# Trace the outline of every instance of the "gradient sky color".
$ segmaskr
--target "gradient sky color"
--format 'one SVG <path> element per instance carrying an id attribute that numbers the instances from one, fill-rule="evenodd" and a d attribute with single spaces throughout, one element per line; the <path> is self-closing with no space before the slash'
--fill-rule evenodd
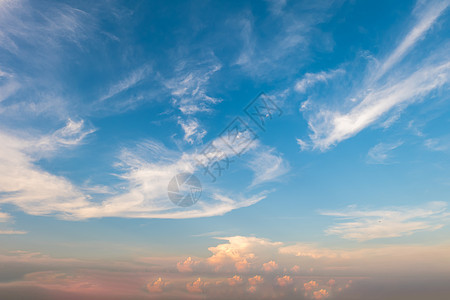
<path id="1" fill-rule="evenodd" d="M 0 0 L 0 299 L 422 299 L 449 299 L 450 251 L 448 198 L 450 194 L 450 10 L 450 1 L 296 1 L 292 0 L 236 1 L 52 1 Z M 193 173 L 203 185 L 200 201 L 189 207 L 176 206 L 167 195 L 169 181 L 179 173 Z M 238 122 L 248 143 L 238 148 L 226 144 L 226 138 Z M 210 168 L 208 174 L 199 163 L 209 149 L 223 170 Z M 262 119 L 251 114 L 256 106 L 263 111 Z"/>

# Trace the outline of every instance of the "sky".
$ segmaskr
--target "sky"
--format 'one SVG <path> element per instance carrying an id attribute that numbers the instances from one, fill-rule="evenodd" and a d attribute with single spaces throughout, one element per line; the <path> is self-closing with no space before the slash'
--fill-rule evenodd
<path id="1" fill-rule="evenodd" d="M 450 98 L 450 1 L 269 0 L 261 1 L 54 1 L 0 0 L 0 299 L 318 299 L 448 299 L 450 266 Z"/>

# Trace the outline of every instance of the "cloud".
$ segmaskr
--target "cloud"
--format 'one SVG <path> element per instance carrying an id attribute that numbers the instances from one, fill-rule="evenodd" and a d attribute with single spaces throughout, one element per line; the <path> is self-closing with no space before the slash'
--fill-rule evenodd
<path id="1" fill-rule="evenodd" d="M 305 291 L 312 291 L 312 290 L 317 288 L 318 287 L 318 283 L 315 281 L 312 280 L 306 283 L 304 283 L 304 287 Z"/>
<path id="2" fill-rule="evenodd" d="M 113 85 L 110 86 L 108 92 L 100 97 L 99 100 L 101 102 L 108 100 L 134 87 L 147 77 L 149 72 L 151 71 L 151 67 L 149 65 L 145 65 L 140 67 L 133 71 L 126 77 Z"/>
<path id="3" fill-rule="evenodd" d="M 74 8 L 62 3 L 55 3 L 50 9 L 44 10 L 39 10 L 39 3 L 31 3 L 27 1 L 3 1 L 0 10 L 0 48 L 19 57 L 26 57 L 27 51 L 31 47 L 35 50 L 33 59 L 44 55 L 49 58 L 55 52 L 53 48 L 59 48 L 61 41 L 69 42 L 79 47 L 79 41 L 87 38 L 87 34 L 90 30 L 93 22 L 90 16 L 82 10 Z M 46 56 L 43 51 L 50 51 Z"/>
<path id="4" fill-rule="evenodd" d="M 389 163 L 390 155 L 389 157 L 389 152 L 394 150 L 403 144 L 402 142 L 398 142 L 396 143 L 392 143 L 388 144 L 384 143 L 380 143 L 376 145 L 370 149 L 367 155 L 367 163 L 374 164 L 385 164 Z"/>
<path id="5" fill-rule="evenodd" d="M 27 232 L 26 231 L 10 230 L 0 230 L 0 235 L 18 235 L 27 234 Z"/>
<path id="6" fill-rule="evenodd" d="M 251 185 L 254 186 L 266 182 L 273 181 L 277 179 L 288 172 L 290 168 L 288 163 L 279 155 L 275 154 L 275 149 L 271 148 L 266 150 L 261 149 L 255 154 L 253 159 L 249 163 L 250 168 L 252 169 L 255 175 Z"/>
<path id="7" fill-rule="evenodd" d="M 158 279 L 154 281 L 147 284 L 147 288 L 149 292 L 154 293 L 159 293 L 163 292 L 168 283 L 164 281 L 160 276 Z"/>
<path id="8" fill-rule="evenodd" d="M 251 285 L 258 285 L 263 283 L 264 281 L 264 280 L 261 276 L 257 275 L 253 276 L 255 277 L 248 278 L 248 283 Z"/>
<path id="9" fill-rule="evenodd" d="M 319 300 L 320 299 L 324 299 L 328 297 L 329 295 L 329 294 L 326 289 L 320 289 L 319 291 L 315 291 L 313 292 L 314 298 L 315 299 Z"/>
<path id="10" fill-rule="evenodd" d="M 330 46 L 329 37 L 317 29 L 317 25 L 327 21 L 334 13 L 334 8 L 340 4 L 335 1 L 322 2 L 311 4 L 307 2 L 289 2 L 277 0 L 269 2 L 268 8 L 272 13 L 265 18 L 254 16 L 252 11 L 246 11 L 227 20 L 231 26 L 227 29 L 240 37 L 240 51 L 235 61 L 236 65 L 240 66 L 242 70 L 254 77 L 268 77 L 272 78 L 294 72 L 302 67 L 310 51 L 311 45 L 324 49 L 329 50 Z M 272 34 L 268 35 L 258 29 L 270 25 Z M 302 55 L 296 55 L 301 51 Z"/>
<path id="11" fill-rule="evenodd" d="M 377 278 L 384 278 L 388 272 L 391 278 L 399 278 L 411 273 L 411 261 L 414 261 L 418 281 L 423 279 L 423 274 L 434 277 L 449 273 L 449 265 L 441 263 L 449 259 L 448 243 L 436 245 L 384 245 L 380 244 L 365 248 L 358 247 L 330 250 L 336 252 L 334 256 L 315 258 L 297 256 L 293 253 L 283 253 L 277 252 L 286 244 L 255 237 L 239 237 L 240 251 L 250 251 L 257 254 L 252 263 L 257 263 L 258 268 L 251 269 L 249 273 L 231 273 L 225 269 L 212 273 L 210 269 L 195 269 L 195 274 L 175 272 L 177 257 L 126 257 L 119 261 L 104 259 L 93 259 L 55 258 L 41 253 L 16 250 L 5 253 L 0 250 L 0 277 L 5 279 L 0 285 L 0 294 L 4 295 L 8 288 L 17 287 L 22 291 L 37 287 L 46 291 L 47 296 L 41 299 L 57 299 L 73 297 L 87 299 L 122 299 L 126 298 L 141 299 L 153 298 L 158 299 L 197 299 L 198 294 L 207 299 L 235 299 L 239 298 L 264 299 L 268 297 L 278 299 L 322 299 L 326 296 L 349 299 L 349 294 L 338 294 L 350 285 L 358 290 L 366 284 Z M 258 274 L 261 270 L 259 261 L 267 261 L 271 257 L 277 257 L 282 273 L 285 267 L 297 262 L 309 269 L 309 264 L 317 270 L 315 274 L 308 273 L 297 275 L 278 273 L 268 273 L 264 279 Z M 239 247 L 229 248 L 229 255 L 233 256 Z M 200 258 L 203 262 L 207 262 L 207 258 Z M 413 280 L 414 276 L 409 276 L 409 280 Z M 393 285 L 391 280 L 387 286 Z"/>
<path id="12" fill-rule="evenodd" d="M 185 133 L 184 136 L 184 140 L 189 143 L 192 144 L 195 142 L 201 142 L 203 138 L 206 134 L 208 132 L 204 129 L 200 129 L 199 127 L 200 127 L 198 120 L 194 118 L 184 121 L 180 118 L 179 117 L 178 122 L 178 123 L 182 128 Z"/>
<path id="13" fill-rule="evenodd" d="M 7 213 L 1 212 L 0 213 L 0 223 L 3 223 L 9 221 L 11 219 L 11 215 Z"/>
<path id="14" fill-rule="evenodd" d="M 387 112 L 400 105 L 408 105 L 416 101 L 433 90 L 447 83 L 450 69 L 450 63 L 446 62 L 443 64 L 420 69 L 405 79 L 391 83 L 379 89 L 368 93 L 359 104 L 352 108 L 349 112 L 343 113 L 336 111 L 322 110 L 308 122 L 310 129 L 314 132 L 310 136 L 315 148 L 325 150 L 338 143 L 355 135 L 376 121 Z"/>
<path id="15" fill-rule="evenodd" d="M 194 261 L 191 257 L 188 257 L 185 261 L 177 263 L 177 268 L 179 272 L 193 272 L 193 268 L 197 265 L 198 265 L 198 262 Z"/>
<path id="16" fill-rule="evenodd" d="M 70 215 L 80 208 L 88 205 L 87 196 L 74 186 L 66 179 L 60 176 L 53 175 L 41 169 L 35 165 L 35 161 L 48 154 L 48 150 L 57 151 L 60 147 L 75 146 L 83 141 L 86 135 L 92 132 L 92 129 L 83 129 L 83 122 L 74 122 L 69 120 L 66 126 L 56 131 L 52 134 L 39 137 L 20 137 L 0 132 L 0 192 L 2 192 L 2 203 L 10 203 L 19 207 L 28 214 L 41 215 L 64 212 L 64 214 Z"/>
<path id="17" fill-rule="evenodd" d="M 301 93 L 305 93 L 307 89 L 315 85 L 316 83 L 321 82 L 327 82 L 327 80 L 345 72 L 343 69 L 335 69 L 337 70 L 332 70 L 327 72 L 323 71 L 322 71 L 318 73 L 306 73 L 302 79 L 298 81 L 295 85 L 295 90 Z"/>
<path id="18" fill-rule="evenodd" d="M 188 292 L 193 293 L 202 293 L 205 286 L 206 285 L 204 281 L 201 280 L 201 278 L 198 278 L 198 279 L 191 283 L 186 284 L 186 288 Z"/>
<path id="19" fill-rule="evenodd" d="M 268 2 L 269 9 L 274 15 L 278 15 L 282 13 L 283 10 L 286 5 L 286 0 L 266 0 L 267 4 Z"/>
<path id="20" fill-rule="evenodd" d="M 239 285 L 243 283 L 243 281 L 242 277 L 238 275 L 234 275 L 233 277 L 229 278 L 228 279 L 228 283 L 230 286 L 234 286 Z"/>
<path id="21" fill-rule="evenodd" d="M 450 141 L 448 136 L 443 136 L 445 137 L 436 138 L 432 138 L 426 139 L 424 143 L 427 148 L 432 151 L 445 152 L 449 150 L 450 150 Z"/>
<path id="22" fill-rule="evenodd" d="M 275 261 L 270 261 L 268 262 L 263 264 L 262 269 L 266 272 L 272 272 L 278 269 L 279 266 L 278 265 Z"/>
<path id="23" fill-rule="evenodd" d="M 322 212 L 321 215 L 333 216 L 348 221 L 339 223 L 330 227 L 326 231 L 327 234 L 339 235 L 343 238 L 364 241 L 381 238 L 390 238 L 403 236 L 412 234 L 419 231 L 433 231 L 442 228 L 446 223 L 446 215 L 445 213 L 447 205 L 445 202 L 432 202 L 422 207 L 397 207 L 379 210 L 358 210 L 354 207 L 350 207 L 346 210 L 333 212 Z"/>
<path id="24" fill-rule="evenodd" d="M 94 201 L 86 192 L 93 191 L 89 186 L 77 187 L 64 177 L 52 175 L 36 166 L 35 162 L 44 157 L 53 156 L 63 149 L 80 145 L 94 130 L 87 127 L 82 120 L 77 122 L 69 119 L 64 127 L 50 134 L 37 137 L 18 138 L 0 132 L 0 138 L 4 143 L 0 148 L 1 155 L 0 167 L 3 171 L 0 177 L 0 189 L 3 203 L 12 203 L 27 213 L 37 215 L 45 215 L 54 214 L 60 218 L 81 219 L 111 216 L 141 218 L 172 218 L 176 219 L 204 217 L 222 215 L 232 210 L 253 205 L 266 197 L 266 191 L 251 195 L 225 193 L 215 187 L 204 193 L 203 200 L 188 209 L 175 206 L 167 197 L 167 184 L 175 175 L 185 172 L 192 173 L 201 171 L 200 161 L 203 156 L 197 153 L 181 153 L 172 151 L 157 143 L 149 141 L 137 145 L 136 149 L 123 149 L 116 167 L 118 173 L 114 175 L 122 181 L 108 190 L 94 188 L 95 194 L 107 192 L 102 201 Z M 218 155 L 236 155 L 218 138 L 212 142 Z M 250 151 L 258 143 L 255 143 L 244 151 Z"/>
<path id="25" fill-rule="evenodd" d="M 414 46 L 417 42 L 423 38 L 433 25 L 446 9 L 449 5 L 449 1 L 430 1 L 430 3 L 427 7 L 423 7 L 421 2 L 419 0 L 415 10 L 415 11 L 420 10 L 419 14 L 419 18 L 414 26 L 395 49 L 384 61 L 379 67 L 372 80 L 376 80 L 381 77 L 404 57 Z"/>
<path id="26" fill-rule="evenodd" d="M 252 237 L 234 236 L 235 237 L 219 238 L 222 240 L 226 240 L 229 242 L 225 244 L 219 244 L 219 246 L 207 248 L 214 254 L 207 259 L 208 264 L 212 266 L 215 271 L 226 271 L 226 270 L 242 272 L 248 271 L 255 263 L 256 254 L 260 252 L 263 249 L 269 249 L 277 246 L 280 243 L 274 243 L 267 240 Z"/>
<path id="27" fill-rule="evenodd" d="M 423 8 L 416 23 L 409 31 L 399 44 L 384 60 L 376 70 L 369 69 L 363 77 L 362 85 L 356 92 L 357 96 L 352 98 L 350 102 L 346 101 L 337 107 L 325 106 L 317 107 L 308 117 L 308 125 L 312 133 L 309 135 L 313 149 L 326 150 L 340 142 L 354 136 L 383 117 L 389 112 L 396 110 L 397 114 L 406 107 L 422 99 L 431 92 L 447 84 L 449 79 L 450 67 L 448 60 L 448 55 L 441 53 L 443 45 L 435 45 L 436 52 L 427 57 L 415 58 L 415 72 L 404 66 L 398 71 L 391 71 L 420 39 L 424 38 L 429 29 L 449 4 L 446 2 L 430 2 L 427 7 Z M 299 144 L 304 148 L 305 142 L 299 139 Z M 387 122 L 384 126 L 388 126 L 393 122 Z"/>
<path id="28" fill-rule="evenodd" d="M 293 280 L 290 276 L 286 275 L 282 276 L 284 277 L 278 277 L 277 280 L 277 284 L 282 287 L 283 287 L 293 284 Z"/>
<path id="29" fill-rule="evenodd" d="M 179 74 L 173 78 L 165 81 L 164 84 L 169 90 L 173 98 L 173 105 L 179 109 L 184 115 L 192 115 L 201 112 L 211 112 L 211 106 L 220 102 L 223 100 L 207 95 L 207 85 L 209 80 L 216 72 L 220 70 L 222 66 L 214 57 L 213 61 L 209 60 L 201 64 L 192 66 L 189 68 L 185 65 L 181 65 L 181 70 L 178 71 Z"/>

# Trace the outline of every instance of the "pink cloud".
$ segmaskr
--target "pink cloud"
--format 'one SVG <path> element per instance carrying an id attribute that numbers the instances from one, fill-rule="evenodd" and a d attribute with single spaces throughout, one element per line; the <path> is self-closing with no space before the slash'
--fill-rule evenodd
<path id="1" fill-rule="evenodd" d="M 315 281 L 312 280 L 306 283 L 304 283 L 304 287 L 305 291 L 312 291 L 314 289 L 318 288 L 319 284 Z"/>
<path id="2" fill-rule="evenodd" d="M 163 292 L 165 287 L 169 284 L 164 281 L 163 281 L 161 277 L 158 278 L 158 279 L 153 282 L 151 282 L 147 284 L 147 288 L 149 292 L 158 293 Z"/>
<path id="3" fill-rule="evenodd" d="M 263 264 L 263 265 L 262 269 L 266 272 L 271 272 L 279 268 L 278 264 L 274 261 L 270 261 L 268 262 Z"/>
<path id="4" fill-rule="evenodd" d="M 324 289 L 320 289 L 319 291 L 315 291 L 313 294 L 315 300 L 316 299 L 318 300 L 327 298 L 329 295 L 329 293 Z"/>
<path id="5" fill-rule="evenodd" d="M 248 278 L 248 281 L 250 285 L 256 285 L 261 284 L 265 281 L 264 280 L 261 276 L 257 275 L 253 276 L 255 277 Z"/>
<path id="6" fill-rule="evenodd" d="M 291 285 L 293 283 L 293 279 L 290 276 L 286 275 L 282 277 L 278 277 L 277 279 L 277 283 L 278 285 L 283 287 L 286 286 Z"/>
<path id="7" fill-rule="evenodd" d="M 231 286 L 233 286 L 243 283 L 243 280 L 241 276 L 236 275 L 231 278 L 228 278 L 228 284 Z"/>
<path id="8" fill-rule="evenodd" d="M 201 278 L 198 278 L 198 279 L 191 283 L 186 284 L 186 288 L 188 292 L 193 293 L 202 293 L 205 286 L 206 285 L 205 282 L 202 281 Z"/>
<path id="9" fill-rule="evenodd" d="M 185 261 L 177 263 L 177 268 L 179 272 L 193 272 L 193 267 L 199 263 L 194 261 L 193 261 L 191 257 L 188 257 Z"/>

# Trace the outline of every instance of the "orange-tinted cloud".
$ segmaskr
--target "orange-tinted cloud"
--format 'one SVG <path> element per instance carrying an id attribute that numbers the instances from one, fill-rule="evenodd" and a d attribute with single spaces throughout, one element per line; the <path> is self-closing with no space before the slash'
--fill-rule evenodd
<path id="1" fill-rule="evenodd" d="M 264 280 L 261 276 L 257 275 L 253 276 L 255 277 L 248 278 L 248 281 L 250 285 L 256 285 L 260 284 L 264 282 Z"/>
<path id="2" fill-rule="evenodd" d="M 305 291 L 312 291 L 314 289 L 318 288 L 319 284 L 315 281 L 312 280 L 306 283 L 304 283 L 304 287 Z"/>
<path id="3" fill-rule="evenodd" d="M 268 262 L 263 264 L 262 269 L 266 272 L 271 272 L 279 268 L 278 264 L 274 261 L 270 261 Z"/>
<path id="4" fill-rule="evenodd" d="M 149 292 L 155 293 L 159 293 L 164 291 L 164 288 L 169 284 L 164 281 L 163 281 L 161 277 L 158 278 L 158 279 L 154 281 L 147 284 L 147 288 Z"/>
<path id="5" fill-rule="evenodd" d="M 293 283 L 293 279 L 290 276 L 286 275 L 282 277 L 278 277 L 277 279 L 277 283 L 278 285 L 283 287 L 286 286 L 291 285 Z"/>
<path id="6" fill-rule="evenodd" d="M 324 289 L 320 289 L 319 291 L 314 291 L 313 295 L 315 300 L 316 299 L 319 300 L 327 298 L 329 295 L 328 291 Z"/>
<path id="7" fill-rule="evenodd" d="M 198 278 L 198 279 L 191 283 L 186 284 L 186 288 L 188 292 L 193 293 L 202 293 L 205 286 L 205 282 L 202 281 L 201 278 Z"/>
<path id="8" fill-rule="evenodd" d="M 243 283 L 243 280 L 241 276 L 237 275 L 233 276 L 232 278 L 228 278 L 228 284 L 231 286 L 233 286 Z"/>

